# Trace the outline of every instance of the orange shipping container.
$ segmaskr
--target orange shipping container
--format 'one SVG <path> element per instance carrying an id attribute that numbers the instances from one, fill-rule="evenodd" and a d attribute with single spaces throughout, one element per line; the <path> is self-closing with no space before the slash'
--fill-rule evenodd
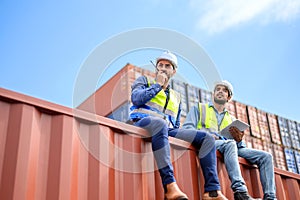
<path id="1" fill-rule="evenodd" d="M 151 143 L 144 139 L 148 135 L 143 129 L 80 110 L 65 107 L 0 88 L 0 199 L 7 200 L 11 199 L 26 200 L 56 199 L 65 200 L 88 200 L 92 199 L 109 200 L 144 199 L 142 200 L 163 199 L 163 194 L 160 178 L 158 174 L 151 150 Z M 203 177 L 200 170 L 195 149 L 185 142 L 174 138 L 170 138 L 171 146 L 171 153 L 174 165 L 175 175 L 181 188 L 185 191 L 192 200 L 201 198 L 203 191 Z M 292 199 L 300 199 L 300 175 L 284 171 L 279 169 L 275 169 L 277 195 L 279 200 Z M 246 160 L 239 158 L 241 169 L 250 194 L 256 197 L 262 197 L 262 192 L 258 178 L 258 169 L 254 166 L 248 164 Z M 233 193 L 229 187 L 230 183 L 220 154 L 218 154 L 218 172 L 223 192 L 229 199 L 233 199 Z"/>
<path id="2" fill-rule="evenodd" d="M 131 84 L 132 84 L 134 80 L 142 74 L 142 69 L 137 67 L 130 64 L 128 64 L 123 68 L 109 80 L 98 89 L 88 98 L 82 103 L 77 107 L 80 109 L 92 113 L 102 116 L 106 116 L 110 114 L 114 110 L 115 110 L 126 102 L 130 101 Z"/>

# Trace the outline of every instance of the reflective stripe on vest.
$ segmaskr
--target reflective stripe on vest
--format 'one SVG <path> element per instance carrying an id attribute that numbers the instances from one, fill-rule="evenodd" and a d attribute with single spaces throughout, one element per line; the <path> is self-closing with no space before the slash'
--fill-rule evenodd
<path id="1" fill-rule="evenodd" d="M 165 90 L 162 90 L 158 93 L 157 93 L 155 97 L 153 97 L 150 101 L 146 103 L 146 105 L 156 109 L 160 112 L 168 115 L 176 119 L 178 113 L 180 101 L 180 94 L 175 91 L 171 89 L 169 89 L 169 98 L 168 102 L 166 102 L 167 100 L 167 96 L 164 91 Z M 148 81 L 148 86 L 152 85 L 151 84 L 149 80 Z"/>
<path id="2" fill-rule="evenodd" d="M 205 104 L 199 103 L 199 119 L 197 127 L 197 129 L 202 129 L 203 127 L 212 131 L 219 131 L 223 129 L 227 126 L 232 122 L 232 119 L 228 112 L 226 112 L 221 122 L 220 126 L 218 125 L 218 121 L 213 107 L 208 104 Z"/>

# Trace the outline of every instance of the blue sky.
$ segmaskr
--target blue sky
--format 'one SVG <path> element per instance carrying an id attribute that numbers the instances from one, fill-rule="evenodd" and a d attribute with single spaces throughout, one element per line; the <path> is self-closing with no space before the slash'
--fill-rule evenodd
<path id="1" fill-rule="evenodd" d="M 3 0 L 0 3 L 0 56 L 1 60 L 0 75 L 0 87 L 15 91 L 69 107 L 73 106 L 72 98 L 76 79 L 82 65 L 92 51 L 108 39 L 123 32 L 141 28 L 152 27 L 173 30 L 190 38 L 202 47 L 214 63 L 222 78 L 228 80 L 233 84 L 235 92 L 234 99 L 241 102 L 280 116 L 300 122 L 300 110 L 299 106 L 300 92 L 298 85 L 300 70 L 300 0 L 255 0 L 249 1 L 229 0 L 225 1 L 217 0 L 191 0 L 185 1 L 163 0 L 93 1 L 39 1 L 29 0 L 25 1 Z M 134 54 L 126 61 L 121 58 L 110 65 L 116 72 L 128 62 L 138 66 L 149 62 L 149 59 L 155 59 L 153 52 L 145 52 Z M 111 76 L 107 72 L 106 79 Z M 191 82 L 194 86 L 198 82 Z"/>

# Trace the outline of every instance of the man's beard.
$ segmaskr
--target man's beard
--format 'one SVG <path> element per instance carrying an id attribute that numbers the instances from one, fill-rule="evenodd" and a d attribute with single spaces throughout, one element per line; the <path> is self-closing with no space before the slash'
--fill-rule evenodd
<path id="1" fill-rule="evenodd" d="M 215 96 L 214 101 L 216 103 L 222 105 L 223 105 L 228 101 L 221 99 L 221 100 L 216 98 Z"/>

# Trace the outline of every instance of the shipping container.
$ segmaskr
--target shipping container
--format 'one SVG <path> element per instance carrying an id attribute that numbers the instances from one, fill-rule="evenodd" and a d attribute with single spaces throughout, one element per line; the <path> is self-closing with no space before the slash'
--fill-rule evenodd
<path id="1" fill-rule="evenodd" d="M 131 88 L 132 83 L 142 74 L 142 69 L 130 64 L 128 64 L 124 67 L 110 79 L 92 94 L 82 103 L 76 108 L 92 113 L 102 116 L 108 116 L 111 112 L 130 100 Z"/>
<path id="2" fill-rule="evenodd" d="M 271 113 L 267 113 L 267 118 L 270 132 L 271 138 L 271 140 L 273 143 L 281 145 L 282 143 L 281 144 L 281 139 L 279 127 L 277 119 L 277 116 L 276 115 Z"/>
<path id="3" fill-rule="evenodd" d="M 297 167 L 296 164 L 293 150 L 289 148 L 284 148 L 285 157 L 287 168 L 287 170 L 294 173 L 298 173 Z"/>
<path id="4" fill-rule="evenodd" d="M 235 103 L 235 102 L 236 101 L 233 100 L 229 101 L 226 105 L 226 109 L 228 110 L 229 114 L 235 118 L 237 118 L 236 110 Z"/>
<path id="5" fill-rule="evenodd" d="M 187 84 L 186 86 L 187 90 L 187 99 L 188 111 L 194 106 L 198 104 L 200 101 L 200 88 Z"/>
<path id="6" fill-rule="evenodd" d="M 248 148 L 254 148 L 253 145 L 252 140 L 252 136 L 248 135 L 245 134 L 243 138 L 243 139 L 245 143 Z"/>
<path id="7" fill-rule="evenodd" d="M 275 156 L 273 150 L 273 145 L 270 141 L 266 141 L 262 140 L 262 142 L 263 150 L 273 155 L 274 162 L 275 164 Z"/>
<path id="8" fill-rule="evenodd" d="M 263 111 L 259 109 L 257 109 L 258 122 L 259 128 L 261 135 L 261 139 L 264 141 L 269 142 L 267 143 L 271 142 L 270 132 L 269 130 L 269 126 L 267 118 L 267 116 L 266 112 Z"/>
<path id="9" fill-rule="evenodd" d="M 289 132 L 288 124 L 287 119 L 286 119 L 282 117 L 278 116 L 278 118 L 277 116 L 278 122 L 280 133 L 282 144 L 285 147 L 292 147 L 291 140 Z"/>
<path id="10" fill-rule="evenodd" d="M 240 102 L 236 101 L 235 104 L 236 108 L 236 112 L 237 118 L 238 119 L 248 124 L 250 124 L 248 120 L 247 110 L 246 106 L 247 107 L 246 105 Z M 247 129 L 244 131 L 245 135 L 250 135 L 250 129 Z"/>
<path id="11" fill-rule="evenodd" d="M 245 106 L 247 107 L 248 121 L 249 119 L 250 129 L 251 136 L 258 138 L 261 138 L 261 135 L 259 127 L 258 118 L 257 109 L 255 107 L 251 106 L 247 105 L 249 106 Z"/>
<path id="12" fill-rule="evenodd" d="M 294 150 L 294 155 L 297 169 L 298 173 L 299 175 L 300 173 L 300 151 L 296 150 Z"/>
<path id="13" fill-rule="evenodd" d="M 300 137 L 300 122 L 297 122 L 297 129 L 299 137 Z"/>
<path id="14" fill-rule="evenodd" d="M 212 101 L 212 93 L 209 91 L 204 89 L 200 89 L 200 99 L 201 103 L 208 103 Z"/>
<path id="15" fill-rule="evenodd" d="M 160 179 L 151 149 L 148 133 L 143 129 L 77 109 L 72 109 L 0 88 L 0 199 L 6 200 L 13 199 L 21 200 L 30 199 L 91 200 L 89 199 L 112 200 L 141 199 L 146 200 L 163 199 L 163 191 Z M 174 170 L 177 181 L 182 190 L 187 193 L 191 200 L 202 199 L 204 182 L 197 156 L 197 151 L 189 143 L 170 137 L 171 155 L 174 165 Z M 275 168 L 277 195 L 279 200 L 300 199 L 300 175 Z M 262 190 L 259 181 L 258 168 L 248 163 L 245 159 L 239 158 L 240 166 L 250 194 L 255 197 L 262 198 Z M 221 156 L 218 152 L 218 173 L 223 193 L 230 199 L 233 199 L 233 194 L 229 186 L 230 182 Z"/>
<path id="16" fill-rule="evenodd" d="M 125 102 L 125 103 L 117 108 L 115 109 L 117 110 L 112 111 L 107 117 L 111 119 L 112 119 L 122 122 L 127 122 L 129 118 L 129 115 L 131 103 L 129 102 Z"/>
<path id="17" fill-rule="evenodd" d="M 264 150 L 263 143 L 263 142 L 260 138 L 252 137 L 251 136 L 252 144 L 252 148 L 260 150 Z"/>
<path id="18" fill-rule="evenodd" d="M 155 80 L 156 76 L 156 73 L 154 71 L 146 70 L 148 69 L 143 69 L 142 71 L 142 75 L 147 77 L 153 80 Z"/>
<path id="19" fill-rule="evenodd" d="M 275 161 L 275 167 L 276 167 L 283 170 L 287 170 L 285 157 L 284 148 L 280 145 L 277 144 L 273 144 L 273 150 L 274 154 L 273 154 Z"/>
<path id="20" fill-rule="evenodd" d="M 188 110 L 187 100 L 187 96 L 186 83 L 176 79 L 172 79 L 171 82 L 171 88 L 179 93 L 180 93 L 181 97 L 181 115 L 184 117 L 186 117 Z"/>
<path id="21" fill-rule="evenodd" d="M 300 141 L 297 129 L 297 124 L 296 122 L 291 120 L 287 120 L 288 124 L 289 133 L 291 141 L 291 144 L 292 148 L 299 150 L 300 150 Z"/>

